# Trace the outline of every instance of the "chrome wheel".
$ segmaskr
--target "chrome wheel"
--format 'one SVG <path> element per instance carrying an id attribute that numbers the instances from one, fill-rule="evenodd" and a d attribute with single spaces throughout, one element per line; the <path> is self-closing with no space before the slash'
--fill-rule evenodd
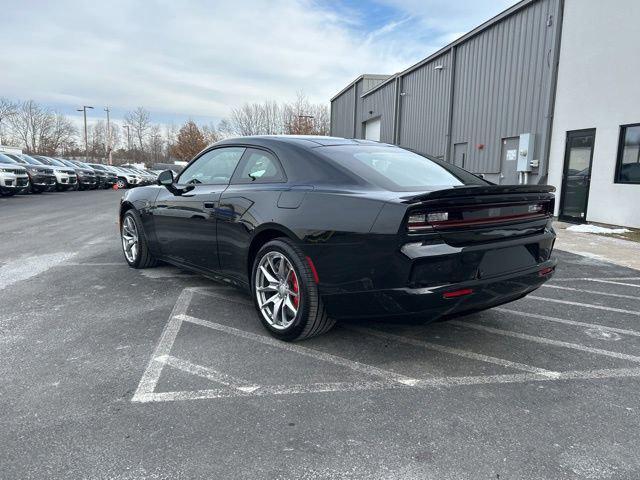
<path id="1" fill-rule="evenodd" d="M 271 251 L 264 255 L 260 261 L 255 276 L 255 292 L 261 314 L 269 325 L 278 330 L 284 330 L 292 325 L 297 315 L 300 303 L 300 290 L 298 278 L 292 264 L 282 253 Z"/>
<path id="2" fill-rule="evenodd" d="M 121 232 L 123 248 L 126 259 L 131 263 L 135 263 L 139 250 L 139 237 L 135 221 L 130 215 L 126 215 L 122 227 L 122 232 Z"/>

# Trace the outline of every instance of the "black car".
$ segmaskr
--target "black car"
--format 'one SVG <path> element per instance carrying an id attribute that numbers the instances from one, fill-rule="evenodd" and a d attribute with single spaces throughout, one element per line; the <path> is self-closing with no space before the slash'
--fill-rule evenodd
<path id="1" fill-rule="evenodd" d="M 157 185 L 127 191 L 120 206 L 121 239 L 126 260 L 134 268 L 152 267 L 159 259 L 215 278 L 223 278 L 250 291 L 265 328 L 282 340 L 295 340 L 323 333 L 338 319 L 360 317 L 387 317 L 417 316 L 428 321 L 492 307 L 521 298 L 542 285 L 554 272 L 556 261 L 551 255 L 555 237 L 552 223 L 555 187 L 495 185 L 451 164 L 390 145 L 375 142 L 326 137 L 268 136 L 224 140 L 208 148 L 191 161 L 176 179 L 170 171 L 160 174 Z"/>
<path id="2" fill-rule="evenodd" d="M 117 183 L 117 175 L 106 167 L 105 165 L 100 164 L 90 163 L 89 166 L 93 168 L 96 172 L 96 174 L 104 176 L 104 183 L 101 188 L 109 188 L 113 187 L 113 185 Z"/>
<path id="3" fill-rule="evenodd" d="M 75 172 L 77 179 L 76 189 L 82 190 L 95 188 L 96 182 L 95 174 L 92 169 L 79 166 L 72 162 L 67 161 L 63 161 L 50 157 L 38 155 L 34 155 L 35 158 L 40 161 L 49 165 L 68 168 L 73 170 Z"/>
<path id="4" fill-rule="evenodd" d="M 4 155 L 10 159 L 13 163 L 18 164 L 25 168 L 29 177 L 29 192 L 38 194 L 47 191 L 51 191 L 55 189 L 56 185 L 56 177 L 52 168 L 41 164 L 29 163 L 22 154 L 5 153 Z"/>

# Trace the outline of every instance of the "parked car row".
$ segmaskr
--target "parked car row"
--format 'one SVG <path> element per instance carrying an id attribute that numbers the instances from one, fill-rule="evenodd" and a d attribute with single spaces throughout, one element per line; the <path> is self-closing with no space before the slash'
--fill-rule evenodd
<path id="1" fill-rule="evenodd" d="M 29 155 L 21 153 L 0 153 L 0 195 L 9 196 L 18 193 L 41 193 L 47 191 L 83 190 L 92 189 L 103 189 L 112 188 L 115 184 L 120 189 L 152 184 L 156 182 L 157 173 L 129 166 L 113 166 L 39 155 Z"/>

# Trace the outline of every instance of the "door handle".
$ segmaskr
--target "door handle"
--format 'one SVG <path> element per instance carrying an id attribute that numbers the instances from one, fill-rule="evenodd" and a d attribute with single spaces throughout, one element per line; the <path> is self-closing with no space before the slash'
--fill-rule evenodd
<path id="1" fill-rule="evenodd" d="M 214 209 L 215 207 L 215 203 L 213 202 L 204 202 L 204 208 L 207 209 Z"/>

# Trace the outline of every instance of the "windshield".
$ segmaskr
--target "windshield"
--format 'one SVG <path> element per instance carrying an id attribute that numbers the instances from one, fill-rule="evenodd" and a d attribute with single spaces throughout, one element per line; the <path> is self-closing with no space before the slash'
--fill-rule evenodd
<path id="1" fill-rule="evenodd" d="M 52 158 L 48 157 L 47 158 L 51 163 L 52 165 L 63 166 L 68 166 L 64 164 L 64 163 Z"/>
<path id="2" fill-rule="evenodd" d="M 101 165 L 97 164 L 90 164 L 88 165 L 94 169 L 102 171 L 106 171 L 108 170 Z"/>
<path id="3" fill-rule="evenodd" d="M 11 164 L 16 164 L 19 163 L 10 157 L 4 154 L 0 153 L 0 163 Z"/>
<path id="4" fill-rule="evenodd" d="M 25 154 L 19 154 L 19 157 L 27 163 L 34 165 L 38 165 L 43 166 L 41 165 L 46 165 L 48 164 L 44 162 L 36 159 Z"/>
<path id="5" fill-rule="evenodd" d="M 489 183 L 464 170 L 449 164 L 400 148 L 381 145 L 345 145 L 322 147 L 315 150 L 372 184 L 393 191 L 418 191 L 435 187 L 451 187 L 467 185 L 488 185 Z"/>

